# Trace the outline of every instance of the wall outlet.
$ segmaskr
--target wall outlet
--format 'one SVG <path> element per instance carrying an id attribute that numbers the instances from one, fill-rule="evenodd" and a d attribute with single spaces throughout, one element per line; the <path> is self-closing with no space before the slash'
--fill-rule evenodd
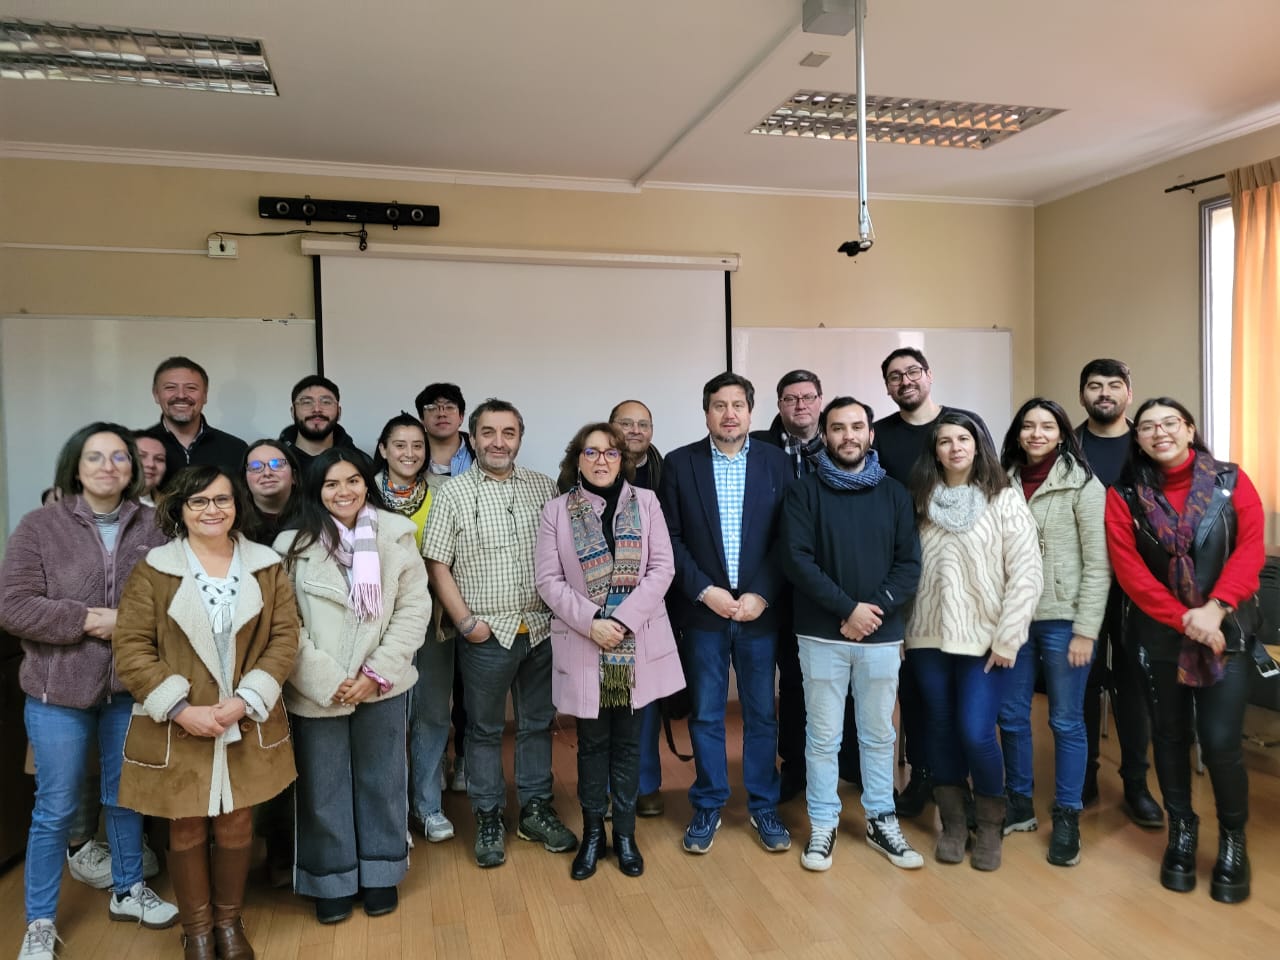
<path id="1" fill-rule="evenodd" d="M 232 238 L 225 238 L 211 237 L 208 241 L 208 256 L 212 258 L 238 258 L 238 245 L 236 240 Z"/>

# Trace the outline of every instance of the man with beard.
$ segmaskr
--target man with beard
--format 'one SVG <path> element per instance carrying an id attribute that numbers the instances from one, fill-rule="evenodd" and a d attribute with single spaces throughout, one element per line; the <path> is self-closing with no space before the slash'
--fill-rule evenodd
<path id="1" fill-rule="evenodd" d="M 933 374 L 923 353 L 914 347 L 902 347 L 891 352 L 881 364 L 887 394 L 900 409 L 874 423 L 874 447 L 888 476 L 907 487 L 915 462 L 925 450 L 932 424 L 944 411 L 955 410 L 970 417 L 991 437 L 982 418 L 972 412 L 937 404 L 931 397 Z M 898 696 L 906 756 L 911 768 L 911 779 L 896 801 L 899 816 L 914 817 L 921 815 L 932 796 L 932 781 L 925 752 L 927 743 L 924 703 L 914 672 L 903 665 L 900 675 Z"/>
<path id="2" fill-rule="evenodd" d="M 246 449 L 246 443 L 240 438 L 209 426 L 203 414 L 208 395 L 208 374 L 201 365 L 186 357 L 174 356 L 160 362 L 153 376 L 153 397 L 162 412 L 161 420 L 147 431 L 162 438 L 166 451 L 167 472 L 161 484 L 162 488 L 183 468 L 190 465 L 215 465 L 233 474 L 237 471 Z"/>
<path id="3" fill-rule="evenodd" d="M 1124 786 L 1124 810 L 1135 823 L 1151 830 L 1163 826 L 1163 813 L 1147 788 L 1149 720 L 1141 679 L 1141 668 L 1122 643 L 1121 624 L 1122 591 L 1113 579 L 1102 627 L 1085 693 L 1084 712 L 1088 743 L 1088 762 L 1081 801 L 1087 806 L 1097 801 L 1102 688 L 1108 679 L 1121 753 L 1120 773 Z M 1080 373 L 1079 397 L 1088 417 L 1076 430 L 1088 462 L 1103 485 L 1110 487 L 1118 478 L 1128 455 L 1131 425 L 1124 414 L 1132 400 L 1131 375 L 1128 365 L 1118 360 L 1100 357 L 1087 363 Z"/>
<path id="4" fill-rule="evenodd" d="M 512 403 L 489 398 L 472 412 L 470 420 L 476 460 L 468 470 L 446 483 L 434 494 L 421 545 L 432 587 L 460 636 L 458 650 L 467 698 L 467 789 L 477 821 L 475 856 L 479 867 L 494 867 L 505 863 L 505 829 L 503 817 L 506 795 L 502 756 L 507 697 L 511 692 L 515 713 L 515 778 L 520 809 L 517 836 L 540 843 L 551 852 L 573 851 L 578 842 L 552 808 L 552 660 L 549 610 L 535 590 L 534 547 L 544 505 L 558 494 L 552 478 L 516 465 L 525 423 Z"/>
<path id="5" fill-rule="evenodd" d="M 794 630 L 797 636 L 807 718 L 807 802 L 812 832 L 801 862 L 807 870 L 829 869 L 841 811 L 837 788 L 846 696 L 852 692 L 857 718 L 867 843 L 901 868 L 921 868 L 924 859 L 905 840 L 896 815 L 893 790 L 896 733 L 892 722 L 905 628 L 905 606 L 916 591 L 922 564 L 911 499 L 904 486 L 887 476 L 874 450 L 871 407 L 847 396 L 835 398 L 821 413 L 819 423 L 825 447 L 814 456 L 816 470 L 790 486 L 782 502 L 782 569 L 794 587 Z"/>
<path id="6" fill-rule="evenodd" d="M 300 469 L 304 472 L 315 457 L 333 447 L 357 449 L 352 439 L 339 424 L 341 413 L 339 388 L 332 380 L 320 375 L 309 375 L 295 384 L 291 392 L 291 410 L 293 425 L 280 432 L 279 440 L 288 445 L 298 460 Z"/>

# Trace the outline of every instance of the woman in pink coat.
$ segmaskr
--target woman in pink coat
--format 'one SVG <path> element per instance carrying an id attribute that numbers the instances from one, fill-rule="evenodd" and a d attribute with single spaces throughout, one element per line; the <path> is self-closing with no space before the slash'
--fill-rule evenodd
<path id="1" fill-rule="evenodd" d="M 635 877 L 643 873 L 643 860 L 635 844 L 635 806 L 638 789 L 641 707 L 684 687 L 684 677 L 663 599 L 674 575 L 674 561 L 666 524 L 655 494 L 631 485 L 635 473 L 620 429 L 604 422 L 585 425 L 567 446 L 557 483 L 564 494 L 545 505 L 536 547 L 535 568 L 537 590 L 552 611 L 553 701 L 558 711 L 577 717 L 579 798 L 583 809 L 584 837 L 571 867 L 571 877 L 581 880 L 592 876 L 605 849 L 604 818 L 611 788 L 613 804 L 613 845 L 623 874 Z"/>

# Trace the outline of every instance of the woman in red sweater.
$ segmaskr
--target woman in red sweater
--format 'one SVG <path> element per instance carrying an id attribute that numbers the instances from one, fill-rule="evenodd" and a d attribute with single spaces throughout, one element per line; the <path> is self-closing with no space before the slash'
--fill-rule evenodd
<path id="1" fill-rule="evenodd" d="M 1134 645 L 1147 676 L 1156 770 L 1169 820 L 1169 842 L 1161 867 L 1161 883 L 1168 889 L 1186 892 L 1194 888 L 1198 820 L 1191 806 L 1190 761 L 1193 716 L 1204 761 L 1210 773 L 1219 823 L 1219 856 L 1212 875 L 1211 896 L 1220 902 L 1239 903 L 1250 895 L 1250 877 L 1244 831 L 1248 814 L 1248 784 L 1241 750 L 1243 719 L 1259 619 L 1256 594 L 1264 561 L 1263 512 L 1257 491 L 1238 465 L 1216 461 L 1199 435 L 1190 412 L 1178 401 L 1162 396 L 1145 402 L 1135 411 L 1129 459 L 1106 504 L 1107 540 L 1116 576 L 1126 595 L 1125 643 Z"/>

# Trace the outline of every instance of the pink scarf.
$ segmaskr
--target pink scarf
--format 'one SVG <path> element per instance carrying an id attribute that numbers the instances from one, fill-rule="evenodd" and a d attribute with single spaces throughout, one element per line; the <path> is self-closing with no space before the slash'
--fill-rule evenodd
<path id="1" fill-rule="evenodd" d="M 349 529 L 343 524 L 337 522 L 339 541 L 333 555 L 340 565 L 350 571 L 351 588 L 348 603 L 358 619 L 368 621 L 380 619 L 382 614 L 380 563 L 376 540 L 377 522 L 376 509 L 366 504 L 357 515 L 354 529 Z"/>

